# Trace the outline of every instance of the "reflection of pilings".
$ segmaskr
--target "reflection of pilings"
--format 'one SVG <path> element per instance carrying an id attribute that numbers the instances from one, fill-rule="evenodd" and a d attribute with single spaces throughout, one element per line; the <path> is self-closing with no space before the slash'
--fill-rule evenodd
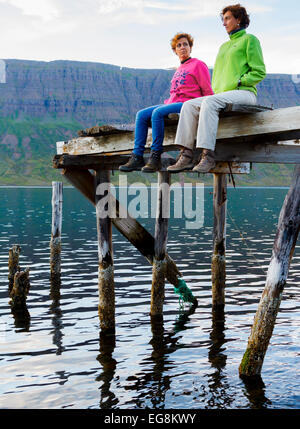
<path id="1" fill-rule="evenodd" d="M 63 187 L 62 182 L 52 182 L 52 224 L 50 246 L 50 279 L 60 277 L 61 269 L 61 240 L 62 218 L 62 197 Z"/>
<path id="2" fill-rule="evenodd" d="M 14 277 L 16 273 L 16 272 L 20 270 L 19 265 L 19 255 L 21 251 L 21 247 L 18 245 L 13 245 L 9 250 L 8 268 L 9 292 L 10 293 L 13 287 L 14 281 Z"/>
<path id="3" fill-rule="evenodd" d="M 53 343 L 57 348 L 56 354 L 60 356 L 64 349 L 62 345 L 62 340 L 63 336 L 62 329 L 63 326 L 62 321 L 62 312 L 60 306 L 60 288 L 61 284 L 60 280 L 60 276 L 55 276 L 51 279 L 50 288 L 50 297 L 52 301 L 50 309 L 53 315 L 52 321 L 53 329 Z"/>
<path id="4" fill-rule="evenodd" d="M 258 409 L 265 408 L 273 403 L 265 396 L 265 385 L 260 375 L 255 377 L 244 377 L 243 380 L 246 390 L 245 395 L 248 399 L 250 403 L 250 408 L 254 409 Z"/>
<path id="5" fill-rule="evenodd" d="M 210 348 L 208 357 L 212 367 L 217 368 L 219 372 L 220 370 L 225 367 L 227 357 L 222 352 L 222 345 L 226 342 L 224 330 L 225 330 L 225 315 L 223 306 L 217 308 L 213 308 L 212 313 L 212 329 L 210 334 L 210 338 L 212 343 Z"/>
<path id="6" fill-rule="evenodd" d="M 30 314 L 26 306 L 24 309 L 20 310 L 15 310 L 11 309 L 11 312 L 14 318 L 15 323 L 15 327 L 18 329 L 22 329 L 26 331 L 29 331 L 30 325 Z"/>
<path id="7" fill-rule="evenodd" d="M 223 352 L 223 346 L 226 341 L 224 332 L 225 328 L 225 315 L 223 306 L 220 306 L 212 308 L 212 329 L 210 334 L 211 344 L 209 350 L 208 359 L 215 371 L 208 376 L 209 380 L 208 388 L 210 392 L 210 396 L 208 403 L 210 408 L 228 408 L 234 400 L 234 398 L 228 390 L 229 386 L 228 380 L 222 370 L 225 368 L 227 357 Z"/>
<path id="8" fill-rule="evenodd" d="M 170 333 L 165 332 L 164 327 L 163 317 L 151 316 L 151 324 L 152 338 L 150 342 L 152 349 L 151 357 L 145 357 L 146 362 L 153 361 L 153 368 L 141 377 L 135 376 L 128 377 L 128 381 L 130 381 L 130 385 L 125 387 L 128 390 L 134 390 L 139 394 L 135 401 L 138 407 L 145 407 L 145 391 L 147 391 L 147 399 L 151 399 L 151 408 L 162 408 L 165 402 L 165 397 L 169 390 L 171 385 L 171 377 L 168 373 L 168 368 L 170 364 L 169 355 L 175 352 L 181 347 L 180 340 L 179 331 L 186 329 L 185 325 L 188 321 L 191 314 L 195 312 L 196 306 L 191 306 L 189 310 L 180 313 L 175 323 L 174 328 Z"/>
<path id="9" fill-rule="evenodd" d="M 119 401 L 115 394 L 110 390 L 111 386 L 111 381 L 113 380 L 116 368 L 116 360 L 112 357 L 115 347 L 115 335 L 108 335 L 100 332 L 99 340 L 100 348 L 100 353 L 97 357 L 98 362 L 101 364 L 103 370 L 100 375 L 95 379 L 98 381 L 103 381 L 102 385 L 100 388 L 101 391 L 100 406 L 101 409 L 109 409 L 116 405 Z"/>

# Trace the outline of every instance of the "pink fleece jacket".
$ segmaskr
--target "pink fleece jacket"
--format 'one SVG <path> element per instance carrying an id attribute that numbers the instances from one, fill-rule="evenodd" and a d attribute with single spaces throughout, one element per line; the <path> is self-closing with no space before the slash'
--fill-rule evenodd
<path id="1" fill-rule="evenodd" d="M 209 71 L 207 65 L 203 62 L 195 58 L 192 58 L 180 65 L 174 74 L 171 82 L 170 97 L 164 101 L 164 104 L 169 104 L 179 102 L 183 102 L 193 98 L 195 98 L 213 94 L 213 91 L 211 87 L 211 83 Z"/>

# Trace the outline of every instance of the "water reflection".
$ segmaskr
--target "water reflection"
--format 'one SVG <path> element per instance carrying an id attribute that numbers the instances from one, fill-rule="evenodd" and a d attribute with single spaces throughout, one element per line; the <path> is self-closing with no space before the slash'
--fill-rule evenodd
<path id="1" fill-rule="evenodd" d="M 244 394 L 248 398 L 250 405 L 251 409 L 257 409 L 266 408 L 273 403 L 265 396 L 265 385 L 260 375 L 252 378 L 250 377 L 242 377 L 245 388 Z"/>
<path id="2" fill-rule="evenodd" d="M 14 319 L 15 328 L 18 329 L 18 332 L 23 332 L 21 331 L 28 332 L 30 329 L 30 323 L 31 319 L 30 314 L 27 308 L 27 306 L 26 306 L 22 309 L 16 309 L 18 310 L 11 309 L 11 313 Z"/>
<path id="3" fill-rule="evenodd" d="M 208 376 L 210 397 L 208 403 L 210 408 L 226 408 L 230 407 L 234 400 L 234 399 L 230 393 L 228 377 L 224 373 L 223 371 L 226 365 L 227 356 L 224 352 L 226 348 L 222 346 L 226 343 L 225 334 L 225 319 L 224 306 L 214 306 L 212 309 L 212 326 L 210 336 L 211 343 L 209 347 L 208 359 L 212 368 L 217 370 Z"/>
<path id="4" fill-rule="evenodd" d="M 264 189 L 228 189 L 228 207 L 230 214 L 227 225 L 227 282 L 225 313 L 211 313 L 211 300 L 212 196 L 205 189 L 205 221 L 202 230 L 185 230 L 180 219 L 170 219 L 168 254 L 172 257 L 197 296 L 199 304 L 197 311 L 179 312 L 177 296 L 167 295 L 163 321 L 151 321 L 148 315 L 150 294 L 151 270 L 142 257 L 118 232 L 114 232 L 116 280 L 117 337 L 108 339 L 99 335 L 97 283 L 97 245 L 94 208 L 73 189 L 64 189 L 64 205 L 62 262 L 63 284 L 49 280 L 49 244 L 51 228 L 51 189 L 2 189 L 0 212 L 0 342 L 1 385 L 0 407 L 14 406 L 38 408 L 70 407 L 83 408 L 235 408 L 299 408 L 299 380 L 294 376 L 297 363 L 300 311 L 298 295 L 299 273 L 299 243 L 296 247 L 289 274 L 289 286 L 283 294 L 281 308 L 272 339 L 275 346 L 269 348 L 262 374 L 265 385 L 257 379 L 254 385 L 238 378 L 238 366 L 246 345 L 254 315 L 265 283 L 265 272 L 268 268 L 278 216 L 286 190 Z M 27 313 L 12 315 L 8 301 L 7 258 L 9 249 L 14 242 L 22 245 L 21 266 L 30 266 L 32 283 L 27 303 Z M 153 233 L 153 219 L 140 219 L 141 223 Z"/>
<path id="5" fill-rule="evenodd" d="M 115 395 L 111 390 L 111 383 L 114 378 L 116 370 L 117 362 L 112 356 L 115 349 L 116 344 L 116 340 L 115 335 L 104 334 L 100 332 L 99 337 L 99 349 L 100 353 L 97 357 L 97 361 L 102 365 L 102 371 L 100 375 L 96 377 L 96 381 L 101 381 L 102 383 L 100 389 L 101 393 L 100 400 L 100 405 L 99 403 L 101 409 L 110 409 L 115 407 L 119 403 L 118 399 Z"/>
<path id="6" fill-rule="evenodd" d="M 187 329 L 186 325 L 189 320 L 189 316 L 195 312 L 197 305 L 193 305 L 186 310 L 181 309 L 171 332 L 167 332 L 164 327 L 164 321 L 163 317 L 151 317 L 151 329 L 152 337 L 149 343 L 152 347 L 152 352 L 150 356 L 144 358 L 141 364 L 143 368 L 146 362 L 151 364 L 151 369 L 149 372 L 127 377 L 127 381 L 131 383 L 126 386 L 126 390 L 132 390 L 138 392 L 133 403 L 139 408 L 144 408 L 149 401 L 149 406 L 154 409 L 165 408 L 166 396 L 171 388 L 172 376 L 168 374 L 169 370 L 174 367 L 174 362 L 170 359 L 170 355 L 185 346 L 180 343 L 181 336 L 178 335 L 179 332 Z"/>
<path id="7" fill-rule="evenodd" d="M 54 275 L 50 275 L 50 297 L 52 300 L 50 307 L 50 311 L 53 316 L 51 321 L 53 328 L 52 334 L 53 334 L 52 340 L 53 344 L 57 347 L 56 351 L 56 355 L 61 355 L 64 350 L 64 348 L 62 344 L 62 340 L 64 335 L 62 332 L 63 326 L 62 317 L 62 313 L 60 303 L 61 291 L 60 293 L 61 285 L 61 277 L 59 273 Z"/>

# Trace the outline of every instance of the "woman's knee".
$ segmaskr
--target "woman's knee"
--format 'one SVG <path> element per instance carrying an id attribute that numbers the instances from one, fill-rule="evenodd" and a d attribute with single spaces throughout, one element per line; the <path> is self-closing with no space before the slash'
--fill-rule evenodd
<path id="1" fill-rule="evenodd" d="M 142 109 L 136 113 L 136 123 L 148 122 L 148 121 L 150 118 L 149 112 L 147 110 L 149 109 Z"/>
<path id="2" fill-rule="evenodd" d="M 159 108 L 155 108 L 152 113 L 151 117 L 151 121 L 155 121 L 164 119 L 164 116 L 166 116 L 166 113 L 162 110 L 164 109 L 162 109 L 158 107 Z"/>

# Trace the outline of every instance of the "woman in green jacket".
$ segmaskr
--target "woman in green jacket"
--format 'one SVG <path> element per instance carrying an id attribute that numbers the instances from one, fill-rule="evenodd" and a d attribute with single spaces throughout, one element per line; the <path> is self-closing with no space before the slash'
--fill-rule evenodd
<path id="1" fill-rule="evenodd" d="M 246 104 L 257 104 L 257 92 L 256 85 L 265 78 L 266 72 L 260 42 L 254 35 L 245 33 L 250 21 L 246 9 L 239 4 L 225 7 L 221 13 L 223 24 L 231 40 L 223 44 L 219 50 L 213 70 L 212 85 L 214 95 L 193 99 L 185 102 L 182 107 L 175 140 L 175 144 L 182 147 L 180 157 L 175 165 L 168 167 L 168 171 L 175 173 L 186 170 L 191 170 L 204 173 L 210 171 L 215 165 L 214 153 L 219 119 L 219 111 L 229 103 Z M 195 138 L 197 148 L 203 148 L 200 162 L 194 167 L 193 160 L 193 151 Z"/>

